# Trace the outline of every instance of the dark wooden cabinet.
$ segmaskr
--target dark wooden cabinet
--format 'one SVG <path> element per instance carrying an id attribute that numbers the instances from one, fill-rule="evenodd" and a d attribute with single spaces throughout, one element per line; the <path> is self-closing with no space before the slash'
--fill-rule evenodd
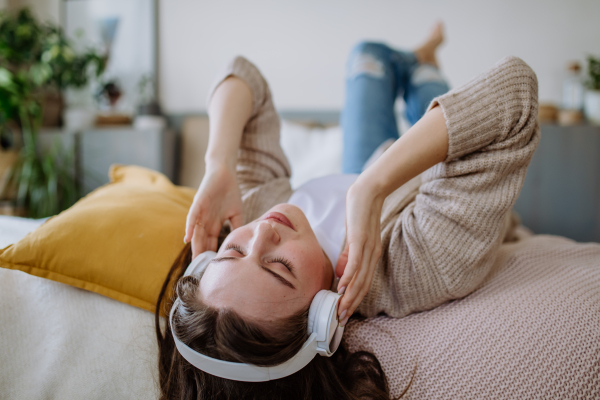
<path id="1" fill-rule="evenodd" d="M 536 233 L 560 235 L 582 242 L 600 242 L 600 126 L 585 125 L 566 127 L 554 125 L 542 125 L 542 137 L 538 148 L 533 156 L 521 194 L 514 208 L 521 218 L 524 225 Z"/>

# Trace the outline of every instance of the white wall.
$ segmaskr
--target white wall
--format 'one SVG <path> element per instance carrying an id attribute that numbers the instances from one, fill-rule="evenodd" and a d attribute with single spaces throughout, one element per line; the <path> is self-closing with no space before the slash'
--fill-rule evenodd
<path id="1" fill-rule="evenodd" d="M 340 109 L 344 93 L 343 74 L 346 57 L 353 44 L 362 39 L 382 40 L 397 47 L 412 48 L 426 35 L 435 20 L 444 19 L 446 26 L 447 41 L 440 53 L 440 63 L 452 86 L 458 86 L 506 55 L 516 55 L 528 62 L 538 74 L 541 100 L 559 101 L 562 76 L 566 62 L 575 59 L 583 61 L 588 53 L 600 55 L 600 0 L 454 0 L 403 1 L 399 0 L 301 0 L 291 1 L 269 0 L 160 0 L 160 92 L 165 111 L 174 113 L 197 112 L 205 109 L 205 98 L 217 69 L 233 55 L 243 54 L 259 66 L 271 85 L 279 109 Z"/>

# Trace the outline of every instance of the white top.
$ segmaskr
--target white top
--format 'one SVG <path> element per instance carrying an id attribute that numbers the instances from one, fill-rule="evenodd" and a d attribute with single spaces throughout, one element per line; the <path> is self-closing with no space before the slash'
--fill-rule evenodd
<path id="1" fill-rule="evenodd" d="M 303 211 L 313 230 L 319 243 L 330 260 L 334 269 L 335 277 L 335 268 L 344 243 L 346 233 L 345 224 L 345 198 L 347 190 L 359 175 L 355 174 L 339 174 L 313 179 L 298 188 L 289 199 L 287 203 L 295 205 Z"/>

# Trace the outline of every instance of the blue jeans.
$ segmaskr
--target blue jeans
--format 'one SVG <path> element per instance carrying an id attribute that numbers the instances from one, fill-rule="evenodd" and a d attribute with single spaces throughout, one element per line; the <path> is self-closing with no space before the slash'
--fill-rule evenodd
<path id="1" fill-rule="evenodd" d="M 449 87 L 437 68 L 429 64 L 419 64 L 413 53 L 395 50 L 384 44 L 365 42 L 361 42 L 352 51 L 348 61 L 346 83 L 346 98 L 340 121 L 343 131 L 343 165 L 342 169 L 344 173 L 361 173 L 366 161 L 379 146 L 388 139 L 397 139 L 399 135 L 394 107 L 397 97 L 403 96 L 406 106 L 406 118 L 411 125 L 417 122 L 425 112 L 432 99 L 448 91 Z"/>

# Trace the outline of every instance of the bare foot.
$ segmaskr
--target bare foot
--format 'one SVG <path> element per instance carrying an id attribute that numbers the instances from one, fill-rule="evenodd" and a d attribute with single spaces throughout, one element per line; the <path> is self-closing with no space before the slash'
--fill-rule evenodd
<path id="1" fill-rule="evenodd" d="M 436 51 L 438 47 L 442 44 L 444 40 L 443 23 L 440 21 L 435 24 L 429 36 L 421 46 L 414 50 L 414 53 L 420 63 L 427 63 L 432 64 L 438 67 L 436 56 Z"/>

